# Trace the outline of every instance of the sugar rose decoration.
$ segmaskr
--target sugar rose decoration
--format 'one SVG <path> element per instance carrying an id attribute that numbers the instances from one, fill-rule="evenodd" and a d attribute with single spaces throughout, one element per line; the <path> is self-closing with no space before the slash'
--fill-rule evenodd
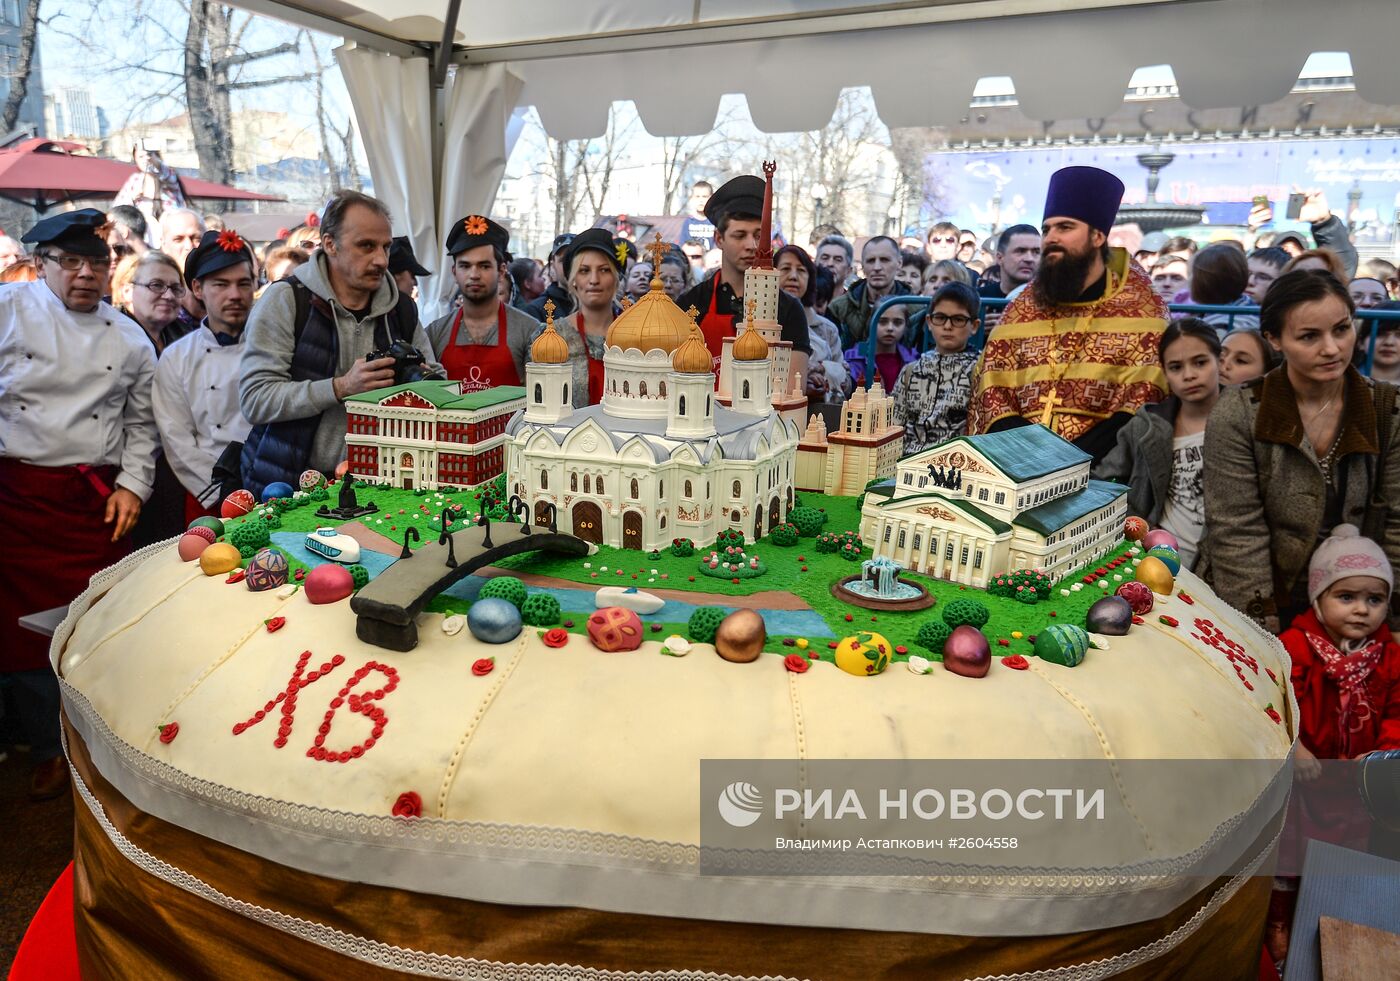
<path id="1" fill-rule="evenodd" d="M 392 814 L 397 817 L 410 819 L 420 817 L 422 813 L 422 802 L 418 793 L 410 791 L 400 794 L 393 807 Z"/>

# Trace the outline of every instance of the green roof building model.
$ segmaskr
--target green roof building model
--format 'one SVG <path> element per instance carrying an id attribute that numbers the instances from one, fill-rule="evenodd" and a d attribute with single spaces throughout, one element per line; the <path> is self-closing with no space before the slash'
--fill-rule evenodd
<path id="1" fill-rule="evenodd" d="M 1056 579 L 1115 546 L 1121 539 L 1126 510 L 1126 487 L 1090 479 L 1091 456 L 1042 426 L 1030 425 L 1002 432 L 957 438 L 899 461 L 891 493 L 867 494 L 862 511 L 860 534 L 876 555 L 890 558 L 909 570 L 972 586 L 985 587 L 993 577 L 1021 569 L 1040 569 Z"/>
<path id="2" fill-rule="evenodd" d="M 358 479 L 395 488 L 435 490 L 444 487 L 475 487 L 503 473 L 507 422 L 525 403 L 525 388 L 508 386 L 471 390 L 460 381 L 427 380 L 396 385 L 348 397 L 344 402 L 347 415 L 347 456 L 351 475 Z"/>

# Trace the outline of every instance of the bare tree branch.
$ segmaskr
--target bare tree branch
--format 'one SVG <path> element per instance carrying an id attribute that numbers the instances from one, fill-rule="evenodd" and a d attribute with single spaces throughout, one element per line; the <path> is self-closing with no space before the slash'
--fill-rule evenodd
<path id="1" fill-rule="evenodd" d="M 27 0 L 21 18 L 18 61 L 14 75 L 10 81 L 10 90 L 3 108 L 0 112 L 0 123 L 5 134 L 14 129 L 28 91 L 28 85 L 37 38 L 38 17 L 40 0 Z"/>

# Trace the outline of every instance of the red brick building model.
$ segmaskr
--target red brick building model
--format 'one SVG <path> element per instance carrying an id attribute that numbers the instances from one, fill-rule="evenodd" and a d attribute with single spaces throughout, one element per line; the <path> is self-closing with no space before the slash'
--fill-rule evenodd
<path id="1" fill-rule="evenodd" d="M 460 381 L 421 381 L 352 396 L 345 401 L 347 416 L 347 456 L 351 473 L 358 479 L 403 489 L 452 487 L 473 487 L 491 480 L 504 471 L 505 428 L 513 413 L 525 407 L 524 388 L 504 386 L 463 394 Z"/>

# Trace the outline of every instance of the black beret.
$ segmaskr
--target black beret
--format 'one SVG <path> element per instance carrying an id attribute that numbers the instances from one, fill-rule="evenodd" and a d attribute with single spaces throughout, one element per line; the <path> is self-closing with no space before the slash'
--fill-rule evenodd
<path id="1" fill-rule="evenodd" d="M 713 224 L 718 225 L 726 216 L 739 215 L 758 217 L 762 215 L 766 184 L 762 178 L 751 175 L 742 175 L 727 182 L 712 194 L 704 209 L 704 215 Z"/>
<path id="2" fill-rule="evenodd" d="M 604 228 L 591 228 L 575 236 L 565 252 L 565 273 L 571 275 L 575 259 L 583 251 L 592 250 L 604 253 L 619 272 L 623 267 L 623 260 L 619 257 L 618 248 L 611 233 Z"/>
<path id="3" fill-rule="evenodd" d="M 196 280 L 216 272 L 244 262 L 248 263 L 251 271 L 254 267 L 252 251 L 245 240 L 233 228 L 220 231 L 210 230 L 204 232 L 197 247 L 188 254 L 185 261 L 184 279 L 188 287 Z"/>
<path id="4" fill-rule="evenodd" d="M 37 246 L 52 245 L 73 254 L 94 257 L 107 257 L 111 254 L 106 239 L 97 231 L 107 225 L 107 216 L 97 209 L 87 208 L 60 214 L 41 220 L 21 237 L 21 241 Z"/>
<path id="5" fill-rule="evenodd" d="M 446 252 L 454 256 L 464 251 L 483 245 L 489 245 L 504 256 L 504 261 L 511 261 L 511 256 L 508 250 L 509 242 L 509 233 L 505 228 L 489 218 L 479 215 L 471 215 L 454 223 L 446 241 Z"/>
<path id="6" fill-rule="evenodd" d="M 405 271 L 412 272 L 415 277 L 428 276 L 432 274 L 417 261 L 410 242 L 407 236 L 397 236 L 392 239 L 389 255 L 388 266 L 388 271 L 392 276 Z"/>

